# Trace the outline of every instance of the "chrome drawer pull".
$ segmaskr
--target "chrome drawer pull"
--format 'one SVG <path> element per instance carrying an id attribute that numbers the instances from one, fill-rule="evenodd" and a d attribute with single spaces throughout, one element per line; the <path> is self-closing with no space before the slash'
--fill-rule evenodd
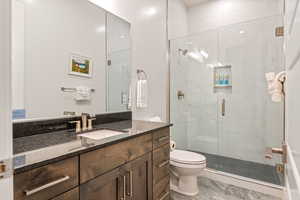
<path id="1" fill-rule="evenodd" d="M 167 192 L 158 200 L 164 200 L 168 195 L 169 197 L 169 192 Z"/>
<path id="2" fill-rule="evenodd" d="M 131 170 L 127 173 L 129 173 L 129 179 L 130 185 L 129 192 L 127 192 L 127 196 L 133 197 L 133 172 Z"/>
<path id="3" fill-rule="evenodd" d="M 157 167 L 161 168 L 169 164 L 169 160 L 167 160 L 165 161 L 158 165 L 160 166 Z"/>
<path id="4" fill-rule="evenodd" d="M 54 186 L 58 184 L 62 183 L 70 179 L 70 177 L 68 176 L 66 176 L 62 178 L 57 180 L 41 186 L 37 188 L 30 190 L 25 190 L 26 197 L 27 196 L 29 196 L 41 191 Z"/>
<path id="5" fill-rule="evenodd" d="M 133 197 L 133 172 L 132 171 L 128 172 L 130 173 L 130 197 Z"/>
<path id="6" fill-rule="evenodd" d="M 157 140 L 160 142 L 164 141 L 170 138 L 168 137 L 170 136 L 163 136 L 165 137 L 161 137 Z"/>
<path id="7" fill-rule="evenodd" d="M 121 200 L 126 200 L 126 176 L 123 176 L 123 197 L 121 197 Z"/>

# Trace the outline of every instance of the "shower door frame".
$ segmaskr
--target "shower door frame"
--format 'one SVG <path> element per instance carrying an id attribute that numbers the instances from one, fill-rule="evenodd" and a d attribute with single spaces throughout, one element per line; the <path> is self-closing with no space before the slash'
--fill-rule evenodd
<path id="1" fill-rule="evenodd" d="M 266 187 L 272 188 L 276 190 L 281 190 L 285 187 L 283 186 L 274 184 L 258 180 L 259 179 L 249 178 L 244 176 L 236 175 L 234 174 L 221 171 L 217 171 L 213 169 L 207 169 L 212 173 L 221 174 L 224 176 L 232 178 L 250 183 L 252 183 L 263 186 L 268 186 Z M 175 40 L 179 38 L 168 39 L 168 88 L 168 103 L 169 101 L 167 108 L 168 108 L 167 113 L 167 121 L 171 123 L 171 99 L 172 95 L 171 80 L 171 53 L 171 44 L 172 40 Z M 286 117 L 285 108 L 285 100 L 284 98 L 283 105 L 283 139 L 282 144 L 285 145 L 286 139 L 286 132 L 285 134 L 286 128 L 285 129 L 286 124 L 286 120 L 285 115 Z M 198 34 L 192 34 L 190 35 L 186 35 L 182 37 L 185 37 L 194 36 Z M 251 21 L 241 22 L 242 23 L 246 23 L 252 21 L 250 20 Z M 285 166 L 287 164 L 283 162 L 282 164 Z M 218 101 L 217 106 L 219 106 L 219 102 Z M 219 112 L 218 114 L 218 119 L 219 117 Z M 285 175 L 285 170 L 284 172 L 284 177 Z"/>

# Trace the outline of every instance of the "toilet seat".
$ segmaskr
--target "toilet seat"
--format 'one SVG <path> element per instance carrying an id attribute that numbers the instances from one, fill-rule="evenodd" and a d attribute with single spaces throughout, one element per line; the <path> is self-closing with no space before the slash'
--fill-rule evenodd
<path id="1" fill-rule="evenodd" d="M 173 150 L 170 154 L 170 160 L 175 163 L 187 165 L 200 165 L 206 163 L 206 157 L 200 154 L 188 151 L 178 150 Z"/>

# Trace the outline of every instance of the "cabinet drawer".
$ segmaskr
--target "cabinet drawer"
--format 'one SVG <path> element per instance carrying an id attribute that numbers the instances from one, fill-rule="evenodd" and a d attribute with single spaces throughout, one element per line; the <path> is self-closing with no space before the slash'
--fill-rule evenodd
<path id="1" fill-rule="evenodd" d="M 166 128 L 159 130 L 153 133 L 153 149 L 155 149 L 161 147 L 161 146 L 170 142 L 170 132 L 169 128 Z"/>
<path id="2" fill-rule="evenodd" d="M 20 174 L 14 175 L 14 200 L 46 200 L 50 199 L 71 189 L 78 185 L 78 156 L 70 159 L 65 160 L 38 168 Z"/>
<path id="3" fill-rule="evenodd" d="M 141 136 L 116 144 L 105 147 L 101 149 L 86 153 L 80 156 L 80 183 L 83 183 L 87 181 L 126 163 L 126 162 L 130 161 L 147 153 L 152 151 L 152 134 Z"/>
<path id="4" fill-rule="evenodd" d="M 167 176 L 154 186 L 153 193 L 154 191 L 154 200 L 169 200 L 170 198 L 170 178 L 171 177 Z"/>
<path id="5" fill-rule="evenodd" d="M 169 166 L 170 154 L 170 148 L 169 144 L 166 144 L 160 148 L 153 151 L 153 183 L 156 184 L 162 180 L 164 178 L 170 174 L 169 170 L 170 170 Z"/>
<path id="6" fill-rule="evenodd" d="M 168 144 L 167 144 L 163 145 L 163 146 L 159 148 L 154 150 L 153 153 L 153 162 L 155 165 L 159 165 L 163 163 L 165 161 L 171 160 L 170 159 L 170 145 Z"/>
<path id="7" fill-rule="evenodd" d="M 76 188 L 63 194 L 51 200 L 79 200 L 79 188 Z"/>

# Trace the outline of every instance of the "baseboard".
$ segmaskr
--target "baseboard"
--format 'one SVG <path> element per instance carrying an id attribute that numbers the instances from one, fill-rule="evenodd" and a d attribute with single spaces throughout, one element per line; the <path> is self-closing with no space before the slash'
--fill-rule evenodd
<path id="1" fill-rule="evenodd" d="M 202 176 L 206 177 L 210 179 L 229 184 L 239 187 L 245 188 L 251 190 L 262 193 L 274 196 L 279 198 L 284 199 L 284 188 L 281 186 L 276 185 L 267 183 L 260 181 L 231 174 L 214 170 L 210 169 L 205 169 L 202 175 Z"/>

